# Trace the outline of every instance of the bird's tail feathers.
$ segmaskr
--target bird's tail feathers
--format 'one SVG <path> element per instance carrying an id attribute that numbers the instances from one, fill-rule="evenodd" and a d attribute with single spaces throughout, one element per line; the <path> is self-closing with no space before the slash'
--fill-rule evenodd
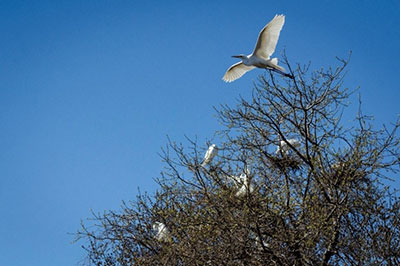
<path id="1" fill-rule="evenodd" d="M 270 60 L 271 62 L 272 63 L 275 65 L 278 65 L 278 58 L 273 58 Z"/>
<path id="2" fill-rule="evenodd" d="M 282 67 L 278 65 L 278 58 L 273 58 L 269 61 L 275 66 L 273 67 L 277 67 L 275 68 L 280 71 L 285 72 L 285 69 Z"/>

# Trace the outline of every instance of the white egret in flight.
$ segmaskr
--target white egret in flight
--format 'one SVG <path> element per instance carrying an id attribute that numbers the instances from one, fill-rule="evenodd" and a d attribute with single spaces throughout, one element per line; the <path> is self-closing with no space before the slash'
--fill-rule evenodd
<path id="1" fill-rule="evenodd" d="M 203 167 L 204 167 L 212 161 L 215 156 L 216 156 L 218 152 L 218 147 L 217 149 L 216 144 L 212 144 L 208 149 L 204 157 L 204 159 L 201 165 Z"/>
<path id="2" fill-rule="evenodd" d="M 153 230 L 157 232 L 156 233 L 155 238 L 159 241 L 161 241 L 169 239 L 169 231 L 165 225 L 166 224 L 164 224 L 160 222 L 155 222 L 152 227 L 153 227 Z"/>
<path id="3" fill-rule="evenodd" d="M 264 68 L 275 71 L 287 77 L 293 78 L 293 76 L 284 72 L 285 70 L 284 68 L 278 65 L 278 59 L 274 58 L 270 59 L 270 56 L 274 53 L 276 45 L 278 41 L 280 32 L 284 24 L 285 19 L 285 15 L 277 15 L 260 31 L 256 45 L 252 54 L 248 55 L 235 55 L 231 57 L 242 59 L 241 62 L 236 63 L 229 68 L 223 77 L 224 82 L 232 82 L 242 76 L 247 72 L 257 67 L 260 68 Z"/>
<path id="4" fill-rule="evenodd" d="M 295 139 L 289 139 L 286 141 L 281 140 L 276 150 L 276 154 L 278 154 L 282 152 L 283 154 L 288 155 L 291 148 L 288 144 L 288 143 L 292 146 L 296 148 L 297 148 L 301 145 L 300 144 L 299 140 Z"/>

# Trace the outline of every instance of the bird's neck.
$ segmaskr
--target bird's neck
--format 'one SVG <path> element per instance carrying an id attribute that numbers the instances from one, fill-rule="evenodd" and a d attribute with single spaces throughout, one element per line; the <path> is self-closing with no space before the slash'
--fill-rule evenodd
<path id="1" fill-rule="evenodd" d="M 246 57 L 241 58 L 242 62 L 246 65 L 251 65 L 250 59 L 249 56 L 244 56 Z"/>

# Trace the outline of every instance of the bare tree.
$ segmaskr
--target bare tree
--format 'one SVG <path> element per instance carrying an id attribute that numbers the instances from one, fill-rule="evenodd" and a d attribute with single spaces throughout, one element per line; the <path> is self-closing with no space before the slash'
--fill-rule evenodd
<path id="1" fill-rule="evenodd" d="M 396 121 L 392 126 L 376 130 L 370 121 L 360 110 L 353 126 L 343 127 L 341 117 L 351 91 L 343 87 L 344 70 L 349 60 L 339 60 L 339 67 L 309 72 L 309 66 L 298 66 L 294 70 L 285 57 L 286 64 L 294 79 L 278 77 L 271 73 L 261 77 L 255 85 L 250 99 L 240 98 L 235 108 L 223 105 L 216 109 L 224 130 L 217 132 L 219 154 L 211 161 L 202 165 L 204 153 L 208 146 L 198 146 L 197 142 L 189 139 L 187 146 L 170 141 L 162 153 L 166 168 L 157 180 L 160 187 L 155 195 L 140 194 L 135 201 L 123 205 L 120 211 L 94 215 L 93 219 L 84 223 L 76 236 L 83 242 L 89 258 L 85 264 L 102 265 L 400 265 L 400 201 L 395 192 L 382 183 L 396 176 L 399 164 L 399 138 L 396 134 L 400 121 Z M 162 231 L 155 232 L 153 227 L 155 223 Z"/>

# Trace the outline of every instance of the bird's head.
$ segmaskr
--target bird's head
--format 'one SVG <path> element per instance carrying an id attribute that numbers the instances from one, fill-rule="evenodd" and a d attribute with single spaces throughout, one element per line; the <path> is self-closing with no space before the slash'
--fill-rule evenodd
<path id="1" fill-rule="evenodd" d="M 249 57 L 247 55 L 242 54 L 238 55 L 234 55 L 231 57 L 241 59 L 242 62 L 247 65 L 248 61 L 249 61 Z"/>
<path id="2" fill-rule="evenodd" d="M 243 60 L 243 59 L 247 59 L 247 56 L 243 54 L 239 54 L 241 55 L 234 55 L 231 57 L 236 58 Z"/>

